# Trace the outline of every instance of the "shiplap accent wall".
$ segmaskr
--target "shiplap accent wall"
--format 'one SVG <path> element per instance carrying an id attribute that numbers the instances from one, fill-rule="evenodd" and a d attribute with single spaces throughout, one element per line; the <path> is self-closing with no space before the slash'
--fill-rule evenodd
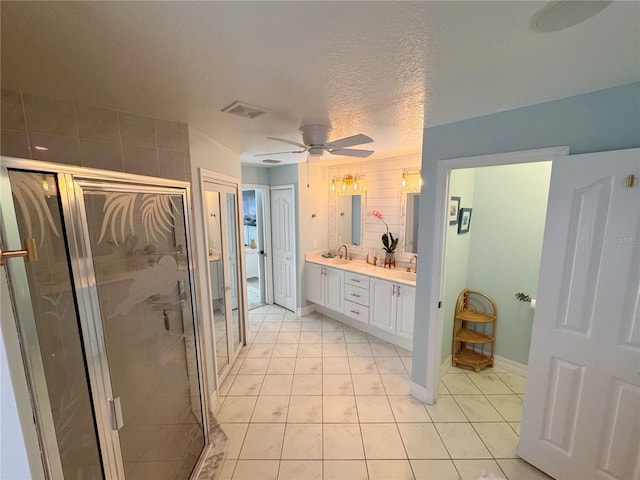
<path id="1" fill-rule="evenodd" d="M 366 161 L 329 167 L 329 180 L 335 176 L 342 176 L 346 174 L 364 174 L 366 183 L 365 197 L 363 203 L 363 214 L 364 226 L 362 247 L 349 247 L 356 257 L 366 256 L 366 252 L 373 249 L 379 255 L 383 253 L 381 237 L 386 231 L 384 224 L 375 217 L 367 216 L 367 212 L 374 210 L 382 212 L 392 234 L 401 236 L 399 246 L 396 251 L 398 259 L 402 261 L 408 261 L 410 255 L 405 255 L 403 246 L 404 232 L 404 192 L 401 185 L 402 173 L 405 168 L 415 170 L 420 168 L 421 158 L 419 153 L 410 156 L 395 157 L 373 161 Z M 337 248 L 337 206 L 336 197 L 340 194 L 341 182 L 336 181 L 336 193 L 331 192 L 329 200 L 328 246 L 332 249 Z"/>

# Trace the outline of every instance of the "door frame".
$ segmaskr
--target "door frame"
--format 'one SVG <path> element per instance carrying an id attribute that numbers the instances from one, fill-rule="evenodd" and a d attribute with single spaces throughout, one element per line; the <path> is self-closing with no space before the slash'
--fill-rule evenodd
<path id="1" fill-rule="evenodd" d="M 439 307 L 443 298 L 446 238 L 448 222 L 446 209 L 449 197 L 449 183 L 451 170 L 460 169 L 549 161 L 553 162 L 569 154 L 569 146 L 547 148 L 440 160 L 437 164 L 437 176 L 435 184 L 436 194 L 435 210 L 436 220 L 434 226 L 432 260 L 424 262 L 427 278 L 430 280 L 424 293 L 428 300 L 427 321 L 427 350 L 425 388 L 411 379 L 410 394 L 428 404 L 435 404 L 437 400 L 441 362 L 444 309 Z M 416 350 L 416 343 L 419 339 L 414 334 L 414 353 Z"/>
<path id="2" fill-rule="evenodd" d="M 205 444 L 193 471 L 197 474 L 202 468 L 213 447 L 210 440 L 210 405 L 207 399 L 207 367 L 204 357 L 203 324 L 200 320 L 196 291 L 196 255 L 191 213 L 191 188 L 189 182 L 26 159 L 2 156 L 0 168 L 0 182 L 2 186 L 1 224 L 2 236 L 10 242 L 7 248 L 19 241 L 15 221 L 15 209 L 8 178 L 8 169 L 51 173 L 57 176 L 64 233 L 67 237 L 69 257 L 68 261 L 72 274 L 73 289 L 77 300 L 77 315 L 82 332 L 92 403 L 103 467 L 107 477 L 121 478 L 124 474 L 117 432 L 113 433 L 110 428 L 111 418 L 102 400 L 112 392 L 103 340 L 103 333 L 92 261 L 85 256 L 91 253 L 84 221 L 85 216 L 80 183 L 118 191 L 176 193 L 182 196 L 189 271 L 188 276 L 191 284 L 190 299 L 194 324 L 194 341 L 199 352 L 197 358 L 201 405 L 203 410 L 203 432 Z M 25 334 L 25 316 L 27 321 L 25 339 L 19 341 L 21 358 L 15 358 L 7 351 L 11 374 L 26 379 L 29 386 L 30 405 L 16 405 L 21 418 L 28 414 L 39 423 L 36 432 L 40 445 L 47 445 L 44 452 L 37 451 L 46 479 L 51 473 L 62 472 L 43 370 L 42 362 L 33 362 L 34 353 L 38 357 L 41 351 L 34 351 L 33 337 L 36 333 L 30 297 L 28 289 L 17 289 L 11 285 L 18 279 L 26 281 L 26 271 L 23 263 L 11 265 L 8 261 L 6 271 L 11 300 L 20 303 L 9 340 L 16 335 L 19 340 Z M 41 470 L 34 460 L 36 453 L 29 451 L 34 447 L 31 438 L 25 438 L 32 474 Z M 23 430 L 25 437 L 32 437 L 30 425 L 28 430 Z M 9 219 L 12 232 L 6 231 L 4 225 Z M 9 330 L 2 317 L 3 335 Z M 25 314 L 24 301 L 30 305 Z"/>
<path id="3" fill-rule="evenodd" d="M 273 271 L 272 258 L 271 235 L 271 205 L 270 192 L 271 190 L 269 185 L 247 184 L 242 184 L 242 190 L 260 190 L 263 195 L 263 218 L 262 233 L 264 240 L 264 251 L 266 255 L 266 262 L 263 257 L 260 261 L 265 264 L 265 273 L 263 281 L 265 282 L 265 303 L 268 305 L 273 304 Z"/>
<path id="4" fill-rule="evenodd" d="M 295 231 L 296 221 L 296 210 L 297 206 L 296 197 L 296 190 L 294 184 L 286 184 L 288 185 L 269 186 L 270 191 L 279 190 L 286 190 L 291 192 L 294 209 L 292 213 L 294 218 L 292 224 L 294 230 L 292 234 L 294 252 L 293 257 L 293 262 L 294 280 L 292 283 L 294 290 L 294 301 L 293 312 L 298 312 L 299 309 L 298 304 L 298 296 L 299 292 L 298 283 L 298 278 L 299 274 L 298 269 L 298 247 L 297 243 L 298 239 Z M 270 262 L 272 273 L 273 271 L 273 248 Z M 269 198 L 269 210 L 271 213 L 271 198 Z M 275 304 L 275 288 L 273 288 L 274 294 L 273 301 Z"/>
<path id="5" fill-rule="evenodd" d="M 236 236 L 238 244 L 242 247 L 235 246 L 238 253 L 238 270 L 237 275 L 240 282 L 238 294 L 242 297 L 238 305 L 239 315 L 242 320 L 240 331 L 241 338 L 240 342 L 242 346 L 247 345 L 248 333 L 248 313 L 246 297 L 247 288 L 246 277 L 246 268 L 244 247 L 244 232 L 240 226 L 242 207 L 241 201 L 242 185 L 239 179 L 202 168 L 199 168 L 200 194 L 201 198 L 199 200 L 203 217 L 199 221 L 205 221 L 206 207 L 206 199 L 207 183 L 233 189 L 236 195 Z M 203 227 L 203 244 L 205 249 L 202 253 L 203 260 L 206 264 L 206 278 L 203 287 L 201 303 L 203 311 L 208 312 L 211 325 L 208 333 L 210 337 L 213 366 L 212 370 L 215 381 L 215 395 L 217 400 L 219 389 L 223 379 L 229 372 L 241 349 L 235 352 L 223 374 L 218 374 L 217 363 L 217 357 L 215 337 L 215 332 L 212 327 L 214 318 L 213 307 L 211 277 L 209 266 L 207 259 L 208 234 L 207 229 Z M 227 334 L 228 340 L 230 332 L 228 329 Z"/>

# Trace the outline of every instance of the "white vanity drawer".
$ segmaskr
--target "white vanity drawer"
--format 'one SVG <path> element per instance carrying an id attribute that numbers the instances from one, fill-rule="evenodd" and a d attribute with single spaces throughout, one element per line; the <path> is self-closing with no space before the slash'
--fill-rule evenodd
<path id="1" fill-rule="evenodd" d="M 357 286 L 362 288 L 369 289 L 369 276 L 355 273 L 347 271 L 345 271 L 345 284 Z"/>
<path id="2" fill-rule="evenodd" d="M 349 301 L 368 307 L 369 305 L 369 292 L 368 288 L 363 288 L 351 285 L 352 284 L 345 284 L 344 291 L 344 296 L 345 300 Z M 349 276 L 349 274 L 346 275 Z"/>
<path id="3" fill-rule="evenodd" d="M 358 304 L 348 300 L 345 300 L 344 305 L 344 313 L 349 317 L 364 323 L 368 323 L 369 312 L 369 308 Z"/>

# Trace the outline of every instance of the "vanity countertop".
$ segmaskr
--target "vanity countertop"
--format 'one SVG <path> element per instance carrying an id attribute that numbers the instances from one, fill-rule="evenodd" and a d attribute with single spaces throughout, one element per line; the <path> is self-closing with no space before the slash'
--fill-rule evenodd
<path id="1" fill-rule="evenodd" d="M 356 273 L 358 273 L 390 281 L 404 284 L 412 286 L 416 286 L 416 274 L 413 272 L 408 272 L 402 268 L 392 269 L 374 266 L 362 260 L 352 260 L 340 259 L 339 257 L 329 258 L 322 257 L 321 253 L 309 253 L 305 255 L 305 261 Z"/>

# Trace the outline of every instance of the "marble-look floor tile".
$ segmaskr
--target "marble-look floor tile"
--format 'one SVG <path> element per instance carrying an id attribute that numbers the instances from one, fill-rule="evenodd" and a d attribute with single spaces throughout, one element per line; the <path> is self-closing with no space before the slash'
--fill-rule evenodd
<path id="1" fill-rule="evenodd" d="M 323 417 L 323 397 L 318 395 L 313 396 L 292 396 L 290 400 L 287 422 L 291 423 L 322 423 Z"/>
<path id="2" fill-rule="evenodd" d="M 414 475 L 408 460 L 367 460 L 367 464 L 370 480 L 414 480 Z"/>
<path id="3" fill-rule="evenodd" d="M 346 344 L 342 343 L 322 343 L 322 353 L 323 357 L 327 358 L 332 357 L 347 357 Z"/>
<path id="4" fill-rule="evenodd" d="M 232 480 L 232 476 L 236 466 L 237 460 L 227 457 L 224 462 L 221 469 L 218 477 L 216 477 L 216 480 Z"/>
<path id="5" fill-rule="evenodd" d="M 367 459 L 406 459 L 407 455 L 396 424 L 394 423 L 382 423 L 380 424 L 361 424 L 362 437 L 366 456 Z"/>
<path id="6" fill-rule="evenodd" d="M 507 480 L 551 480 L 551 478 L 543 472 L 521 459 L 498 459 L 497 461 L 503 471 L 506 475 Z"/>
<path id="7" fill-rule="evenodd" d="M 510 426 L 504 421 L 499 423 L 473 423 L 472 425 L 494 458 L 517 458 L 516 452 L 518 444 L 519 438 Z"/>
<path id="8" fill-rule="evenodd" d="M 299 340 L 300 334 L 299 332 L 280 332 L 276 341 L 276 344 L 298 344 Z"/>
<path id="9" fill-rule="evenodd" d="M 322 460 L 282 460 L 280 464 L 280 468 L 278 476 L 278 480 L 323 480 Z"/>
<path id="10" fill-rule="evenodd" d="M 468 420 L 453 397 L 450 395 L 439 395 L 437 402 L 433 405 L 426 405 L 426 408 L 433 422 L 441 422 L 445 423 L 452 422 L 467 422 Z"/>
<path id="11" fill-rule="evenodd" d="M 469 373 L 468 376 L 471 381 L 476 385 L 483 394 L 510 394 L 512 393 L 508 386 L 495 374 L 491 373 L 484 374 L 476 373 Z"/>
<path id="12" fill-rule="evenodd" d="M 313 343 L 305 344 L 302 343 L 298 345 L 298 356 L 297 354 L 298 359 L 303 358 L 322 358 L 322 344 L 318 343 L 317 344 Z"/>
<path id="13" fill-rule="evenodd" d="M 216 416 L 216 419 L 221 423 L 247 423 L 250 421 L 257 398 L 254 396 L 236 396 L 232 397 L 226 397 L 219 411 Z"/>
<path id="14" fill-rule="evenodd" d="M 522 412 L 523 402 L 518 395 L 487 395 L 488 400 L 492 404 L 505 420 L 512 422 L 519 422 L 522 417 Z"/>
<path id="15" fill-rule="evenodd" d="M 351 376 L 353 383 L 354 390 L 356 395 L 385 395 L 385 388 L 380 375 L 376 374 L 352 374 Z"/>
<path id="16" fill-rule="evenodd" d="M 315 459 L 322 460 L 322 424 L 300 424 L 288 423 L 286 427 L 282 452 L 282 459 Z"/>
<path id="17" fill-rule="evenodd" d="M 290 395 L 291 393 L 293 379 L 293 375 L 270 375 L 266 374 L 260 391 L 260 395 Z"/>
<path id="18" fill-rule="evenodd" d="M 395 421 L 387 396 L 356 396 L 356 401 L 359 420 L 362 423 L 387 423 Z"/>
<path id="19" fill-rule="evenodd" d="M 293 375 L 293 383 L 291 395 L 322 395 L 323 389 L 322 375 Z"/>
<path id="20" fill-rule="evenodd" d="M 240 453 L 240 459 L 264 460 L 265 459 L 280 459 L 285 429 L 285 424 L 250 424 L 246 434 L 244 443 Z"/>
<path id="21" fill-rule="evenodd" d="M 235 396 L 258 395 L 260 391 L 264 377 L 264 375 L 238 375 L 229 390 L 228 395 L 231 396 Z"/>
<path id="22" fill-rule="evenodd" d="M 331 358 L 324 358 L 322 364 L 322 372 L 325 374 L 351 374 L 348 357 L 333 357 Z"/>
<path id="23" fill-rule="evenodd" d="M 352 332 L 350 331 L 345 331 L 345 341 L 348 343 L 364 343 L 368 344 L 367 334 L 363 332 L 359 331 Z"/>
<path id="24" fill-rule="evenodd" d="M 374 357 L 351 357 L 347 360 L 349 360 L 350 369 L 352 374 L 378 374 L 378 370 L 375 361 Z"/>
<path id="25" fill-rule="evenodd" d="M 488 458 L 492 458 L 491 453 L 487 450 L 482 441 L 473 428 L 470 423 L 436 423 L 435 426 L 452 459 L 462 459 L 473 458 L 477 459 Z"/>
<path id="26" fill-rule="evenodd" d="M 398 353 L 393 344 L 385 342 L 383 343 L 372 343 L 370 344 L 372 352 L 375 357 L 399 357 Z"/>
<path id="27" fill-rule="evenodd" d="M 358 424 L 323 424 L 323 453 L 324 459 L 332 460 L 333 459 L 347 459 L 356 460 L 365 458 L 360 427 Z"/>
<path id="28" fill-rule="evenodd" d="M 351 395 L 339 396 L 332 396 L 324 395 L 322 409 L 324 423 L 357 423 L 359 418 L 356 406 L 355 397 Z"/>
<path id="29" fill-rule="evenodd" d="M 508 422 L 517 435 L 520 435 L 521 422 Z"/>
<path id="30" fill-rule="evenodd" d="M 349 357 L 373 357 L 373 353 L 370 346 L 368 342 L 366 343 L 348 343 L 346 347 L 347 351 Z"/>
<path id="31" fill-rule="evenodd" d="M 238 373 L 242 375 L 257 374 L 265 375 L 269 362 L 269 358 L 246 358 L 242 364 Z"/>
<path id="32" fill-rule="evenodd" d="M 293 374 L 295 368 L 296 362 L 296 358 L 271 358 L 267 370 L 267 374 Z"/>
<path id="33" fill-rule="evenodd" d="M 295 366 L 295 374 L 309 375 L 314 374 L 322 374 L 323 372 L 322 368 L 323 364 L 322 359 L 318 358 L 297 358 Z"/>
<path id="34" fill-rule="evenodd" d="M 481 394 L 481 392 L 473 382 L 464 374 L 448 373 L 441 379 L 451 394 Z"/>
<path id="35" fill-rule="evenodd" d="M 322 331 L 322 343 L 335 343 L 344 344 L 345 340 L 344 333 L 341 331 Z"/>
<path id="36" fill-rule="evenodd" d="M 295 358 L 297 356 L 298 348 L 298 343 L 276 343 L 273 350 L 272 355 L 273 357 L 282 358 L 291 357 Z"/>
<path id="37" fill-rule="evenodd" d="M 261 358 L 270 357 L 273 351 L 274 345 L 267 343 L 254 343 L 250 348 L 247 354 L 247 358 Z"/>
<path id="38" fill-rule="evenodd" d="M 504 420 L 495 408 L 491 404 L 484 395 L 454 395 L 454 398 L 467 417 L 472 422 L 479 422 L 502 421 Z"/>
<path id="39" fill-rule="evenodd" d="M 322 344 L 322 332 L 306 331 L 302 331 L 299 341 L 300 344 Z"/>
<path id="40" fill-rule="evenodd" d="M 277 480 L 280 461 L 276 460 L 238 460 L 232 478 L 234 480 L 254 480 L 258 479 L 263 480 Z"/>
<path id="41" fill-rule="evenodd" d="M 282 423 L 287 421 L 287 416 L 290 396 L 268 396 L 262 395 L 258 397 L 251 420 L 252 423 Z"/>
<path id="42" fill-rule="evenodd" d="M 369 480 L 366 463 L 364 460 L 324 460 L 323 464 L 324 472 L 324 480 Z"/>
<path id="43" fill-rule="evenodd" d="M 409 376 L 405 374 L 381 374 L 380 376 L 384 385 L 385 391 L 387 395 L 409 395 L 409 391 L 410 383 Z"/>
<path id="44" fill-rule="evenodd" d="M 432 423 L 402 423 L 397 425 L 409 459 L 448 459 L 449 455 L 437 431 Z"/>
<path id="45" fill-rule="evenodd" d="M 459 480 L 460 478 L 452 460 L 412 460 L 410 461 L 416 480 Z"/>
<path id="46" fill-rule="evenodd" d="M 498 377 L 516 394 L 525 394 L 526 383 L 526 379 L 520 375 L 513 373 L 497 373 Z"/>
<path id="47" fill-rule="evenodd" d="M 495 460 L 469 459 L 467 460 L 462 459 L 458 460 L 454 460 L 454 464 L 460 476 L 461 480 L 479 480 L 483 474 L 487 477 L 491 474 L 495 477 L 500 478 L 504 477 L 503 473 Z"/>
<path id="48" fill-rule="evenodd" d="M 376 362 L 378 369 L 381 374 L 407 374 L 404 365 L 400 357 L 377 357 Z"/>
<path id="49" fill-rule="evenodd" d="M 411 396 L 389 396 L 388 399 L 396 422 L 430 422 L 431 420 L 423 403 Z"/>
<path id="50" fill-rule="evenodd" d="M 225 423 L 220 425 L 224 432 L 228 438 L 227 449 L 227 459 L 237 459 L 239 455 L 248 427 L 248 423 Z"/>
<path id="51" fill-rule="evenodd" d="M 339 374 L 333 375 L 323 375 L 323 395 L 354 395 L 354 387 L 351 375 Z"/>

